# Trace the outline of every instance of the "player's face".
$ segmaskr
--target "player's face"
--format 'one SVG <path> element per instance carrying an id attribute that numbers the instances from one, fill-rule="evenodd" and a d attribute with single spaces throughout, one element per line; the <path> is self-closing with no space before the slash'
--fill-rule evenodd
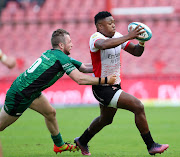
<path id="1" fill-rule="evenodd" d="M 107 17 L 101 21 L 101 33 L 105 35 L 106 37 L 110 37 L 114 36 L 115 32 L 116 32 L 115 25 L 115 21 L 113 17 L 112 16 L 108 16 L 110 17 Z"/>
<path id="2" fill-rule="evenodd" d="M 70 50 L 71 50 L 73 45 L 71 39 L 69 35 L 65 35 L 65 42 L 66 42 L 64 46 L 64 52 L 67 56 L 68 55 L 70 54 Z"/>

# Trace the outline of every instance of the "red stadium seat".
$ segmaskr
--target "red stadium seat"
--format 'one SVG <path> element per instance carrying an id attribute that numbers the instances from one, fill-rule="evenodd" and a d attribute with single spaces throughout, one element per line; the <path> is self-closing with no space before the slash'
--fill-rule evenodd
<path id="1" fill-rule="evenodd" d="M 8 22 L 12 20 L 12 15 L 5 9 L 3 9 L 1 13 L 1 20 L 3 23 Z"/>
<path id="2" fill-rule="evenodd" d="M 14 20 L 18 22 L 25 20 L 25 11 L 23 9 L 19 9 L 15 12 L 14 16 Z"/>
<path id="3" fill-rule="evenodd" d="M 96 30 L 93 20 L 94 16 L 100 11 L 105 10 L 105 0 L 47 0 L 45 2 L 38 12 L 33 11 L 33 6 L 27 4 L 24 11 L 16 2 L 8 2 L 7 7 L 2 10 L 1 17 L 2 26 L 0 26 L 0 39 L 0 48 L 9 53 L 14 53 L 19 58 L 25 58 L 24 63 L 24 67 L 30 66 L 33 60 L 40 56 L 40 53 L 51 47 L 50 39 L 53 31 L 59 28 L 62 28 L 70 32 L 73 44 L 71 56 L 78 59 L 81 54 L 80 60 L 83 62 L 90 62 L 91 60 L 89 50 L 89 38 Z M 180 69 L 174 67 L 179 67 L 180 63 L 179 61 L 180 51 L 179 53 L 180 46 L 179 41 L 180 23 L 178 19 L 180 11 L 177 11 L 180 5 L 180 0 L 148 0 L 144 1 L 140 0 L 112 0 L 112 7 L 130 7 L 173 6 L 177 10 L 173 13 L 168 15 L 126 15 L 114 16 L 116 23 L 116 29 L 123 35 L 127 34 L 127 26 L 132 21 L 137 21 L 142 22 L 149 26 L 152 30 L 152 39 L 146 43 L 145 51 L 141 57 L 137 58 L 128 54 L 128 53 L 122 51 L 122 71 L 126 74 L 131 74 L 129 75 L 138 74 L 175 73 L 180 73 Z M 131 41 L 136 44 L 139 43 L 135 40 Z M 12 22 L 17 24 L 6 24 Z M 169 49 L 170 46 L 173 49 Z"/>
<path id="4" fill-rule="evenodd" d="M 32 11 L 34 10 L 30 7 L 26 10 L 26 15 L 25 13 L 26 17 L 26 20 L 30 22 L 33 22 L 38 20 L 38 18 L 39 12 Z"/>

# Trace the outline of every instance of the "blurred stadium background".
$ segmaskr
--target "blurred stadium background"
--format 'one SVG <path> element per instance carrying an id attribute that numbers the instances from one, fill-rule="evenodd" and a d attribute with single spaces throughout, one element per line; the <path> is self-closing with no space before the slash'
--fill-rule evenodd
<path id="1" fill-rule="evenodd" d="M 145 106 L 180 106 L 180 46 L 179 42 L 180 36 L 180 0 L 0 0 L 0 48 L 4 53 L 15 57 L 17 62 L 17 66 L 10 70 L 0 63 L 0 107 L 4 102 L 6 92 L 15 78 L 26 69 L 45 51 L 51 48 L 50 38 L 53 31 L 59 28 L 63 28 L 70 32 L 74 46 L 71 52 L 72 57 L 86 63 L 91 62 L 89 50 L 89 37 L 96 31 L 93 20 L 95 14 L 103 10 L 107 10 L 112 13 L 116 21 L 116 29 L 124 35 L 127 34 L 127 28 L 128 24 L 134 21 L 141 22 L 147 24 L 152 30 L 153 35 L 151 40 L 146 43 L 146 48 L 144 54 L 139 58 L 134 57 L 123 51 L 121 52 L 122 66 L 122 86 L 125 91 L 139 98 L 144 102 Z M 99 114 L 99 109 L 94 107 L 82 108 L 81 106 L 91 106 L 98 105 L 91 91 L 91 86 L 79 86 L 66 75 L 54 84 L 54 85 L 43 92 L 54 107 L 80 106 L 76 108 L 61 109 L 57 109 L 57 118 L 60 125 L 60 129 L 64 139 L 72 142 L 73 138 L 79 136 L 90 123 L 92 119 Z M 45 126 L 43 117 L 29 109 L 17 122 L 1 133 L 0 139 L 2 143 L 4 156 L 9 157 L 20 157 L 54 156 L 52 149 L 52 142 L 49 134 Z M 90 149 L 94 157 L 142 156 L 141 157 L 149 156 L 134 124 L 133 114 L 124 110 L 120 110 L 121 114 L 117 114 L 112 125 L 103 129 L 90 143 Z M 146 113 L 153 137 L 159 142 L 170 144 L 170 149 L 162 155 L 164 157 L 176 157 L 180 155 L 179 132 L 179 108 L 169 107 L 160 108 L 146 107 Z M 79 157 L 81 153 L 67 153 L 59 155 L 62 156 L 75 156 Z M 116 150 L 112 149 L 116 145 Z M 134 39 L 132 42 L 137 43 Z"/>
<path id="2" fill-rule="evenodd" d="M 123 51 L 121 52 L 122 62 L 122 86 L 125 91 L 141 99 L 148 106 L 180 106 L 180 46 L 179 42 L 180 36 L 180 0 L 0 0 L 0 49 L 8 55 L 16 57 L 17 64 L 16 68 L 10 70 L 1 65 L 0 82 L 0 105 L 3 105 L 6 92 L 15 78 L 26 69 L 46 50 L 51 48 L 50 38 L 53 31 L 58 28 L 63 28 L 70 32 L 73 44 L 74 45 L 70 55 L 74 58 L 85 63 L 91 62 L 89 50 L 89 37 L 96 31 L 93 20 L 95 14 L 103 10 L 107 10 L 112 13 L 116 21 L 116 29 L 123 35 L 127 34 L 127 28 L 128 24 L 134 21 L 141 22 L 147 24 L 152 30 L 153 35 L 151 40 L 147 42 L 144 54 L 139 58 L 134 57 Z M 44 93 L 53 105 L 57 107 L 61 106 L 87 105 L 98 104 L 91 92 L 91 86 L 79 86 L 71 80 L 65 75 L 61 80 L 44 92 Z M 142 13 L 144 6 L 147 11 Z M 138 43 L 134 39 L 133 43 Z M 133 15 L 131 12 L 134 8 Z"/>

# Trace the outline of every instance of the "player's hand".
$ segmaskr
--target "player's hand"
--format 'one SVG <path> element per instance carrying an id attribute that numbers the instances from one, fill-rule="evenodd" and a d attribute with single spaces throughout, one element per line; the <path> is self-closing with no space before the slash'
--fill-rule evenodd
<path id="1" fill-rule="evenodd" d="M 15 67 L 16 65 L 16 59 L 13 57 L 8 57 L 6 63 L 5 63 L 8 68 L 11 69 Z"/>
<path id="2" fill-rule="evenodd" d="M 10 56 L 5 56 L 7 57 L 3 59 L 5 60 L 1 60 L 2 63 L 10 69 L 14 68 L 16 65 L 16 59 L 15 58 Z"/>
<path id="3" fill-rule="evenodd" d="M 132 25 L 129 30 L 130 30 L 128 34 L 129 38 L 130 39 L 134 39 L 138 37 L 139 38 L 143 39 L 144 38 L 141 34 L 145 32 L 146 31 L 142 29 L 144 29 L 142 26 L 141 28 L 140 25 L 136 26 L 134 30 L 132 27 Z"/>
<path id="4" fill-rule="evenodd" d="M 107 83 L 111 85 L 115 83 L 117 77 L 115 76 L 117 75 L 112 74 L 114 75 L 107 76 Z"/>

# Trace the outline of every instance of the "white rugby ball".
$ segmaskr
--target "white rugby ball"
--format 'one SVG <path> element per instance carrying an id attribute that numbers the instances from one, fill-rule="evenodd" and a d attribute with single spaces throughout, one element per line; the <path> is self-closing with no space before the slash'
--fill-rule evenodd
<path id="1" fill-rule="evenodd" d="M 133 30 L 134 29 L 139 25 L 141 25 L 139 26 L 145 28 L 141 30 L 144 31 L 145 29 L 145 32 L 139 35 L 143 36 L 143 38 L 140 37 L 136 38 L 137 40 L 142 41 L 146 41 L 150 40 L 152 36 L 152 32 L 150 28 L 146 25 L 142 23 L 138 22 L 133 22 L 129 24 L 128 27 L 128 33 L 130 30 L 131 25 Z"/>

